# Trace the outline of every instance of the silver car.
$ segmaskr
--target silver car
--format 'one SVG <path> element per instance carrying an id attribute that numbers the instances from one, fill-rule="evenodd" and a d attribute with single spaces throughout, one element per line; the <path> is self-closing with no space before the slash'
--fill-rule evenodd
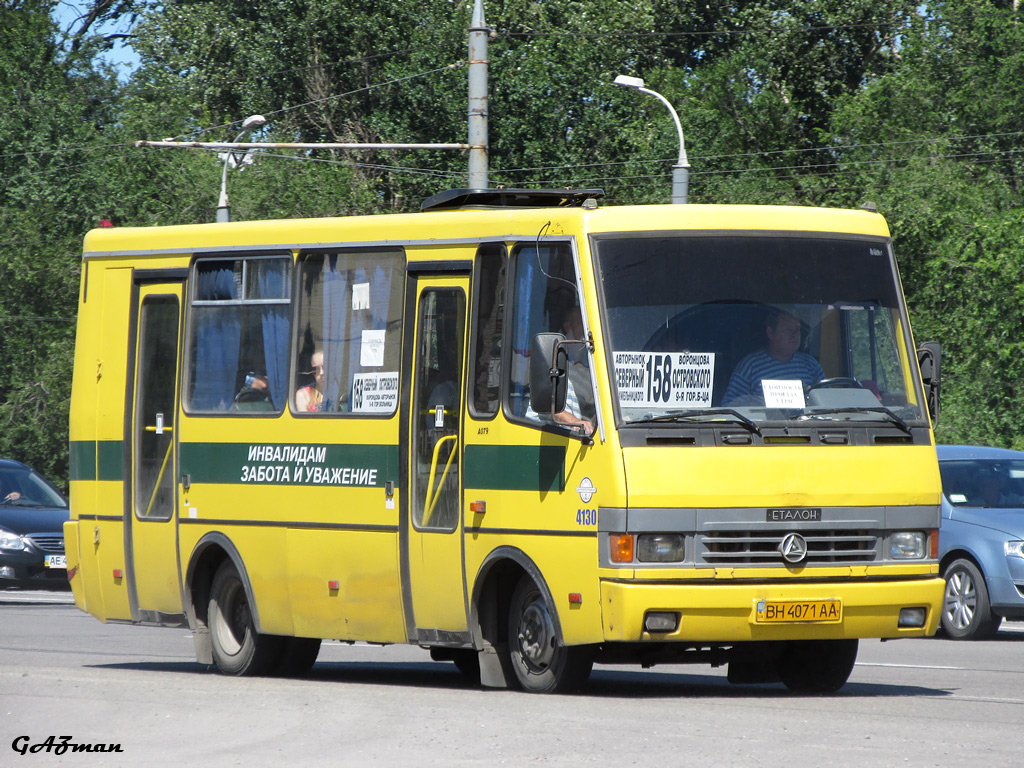
<path id="1" fill-rule="evenodd" d="M 1024 619 L 1024 452 L 973 446 L 937 446 L 943 488 L 942 513 L 939 540 L 940 570 L 947 582 L 940 626 L 949 637 L 956 639 L 980 639 L 993 637 L 1004 619 Z"/>

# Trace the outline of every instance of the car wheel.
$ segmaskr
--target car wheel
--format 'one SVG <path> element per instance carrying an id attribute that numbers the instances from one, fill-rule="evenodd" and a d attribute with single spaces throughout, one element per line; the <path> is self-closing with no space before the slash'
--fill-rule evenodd
<path id="1" fill-rule="evenodd" d="M 231 561 L 225 561 L 218 569 L 212 582 L 208 610 L 208 621 L 214 661 L 222 673 L 234 676 L 267 674 L 279 665 L 285 649 L 285 638 L 257 633 L 245 589 L 237 570 Z"/>
<path id="2" fill-rule="evenodd" d="M 978 567 L 968 559 L 959 559 L 952 562 L 946 569 L 943 575 L 946 583 L 941 620 L 942 628 L 950 638 L 959 640 L 986 639 L 995 636 L 1001 622 L 1001 617 L 992 613 L 987 590 L 983 575 Z"/>
<path id="3" fill-rule="evenodd" d="M 860 643 L 855 639 L 838 640 L 811 640 L 786 642 L 776 662 L 776 672 L 788 689 L 801 693 L 821 694 L 836 692 L 846 683 L 854 667 Z"/>
<path id="4" fill-rule="evenodd" d="M 577 646 L 568 647 L 561 642 L 552 617 L 552 609 L 539 588 L 531 578 L 524 576 L 519 582 L 514 592 L 509 613 L 509 656 L 516 683 L 525 691 L 539 693 L 561 693 L 573 691 L 585 682 L 592 668 L 593 658 L 590 648 Z"/>

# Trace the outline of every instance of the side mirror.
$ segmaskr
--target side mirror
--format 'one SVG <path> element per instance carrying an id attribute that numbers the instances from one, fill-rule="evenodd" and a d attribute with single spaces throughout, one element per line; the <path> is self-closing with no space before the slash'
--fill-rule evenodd
<path id="1" fill-rule="evenodd" d="M 531 406 L 538 414 L 552 415 L 564 411 L 568 383 L 566 374 L 567 366 L 567 354 L 564 346 L 565 336 L 559 333 L 541 333 L 534 336 L 531 345 L 529 370 Z"/>
<path id="2" fill-rule="evenodd" d="M 917 351 L 919 363 L 926 400 L 933 424 L 937 423 L 940 405 L 941 371 L 941 345 L 936 342 L 923 342 Z"/>

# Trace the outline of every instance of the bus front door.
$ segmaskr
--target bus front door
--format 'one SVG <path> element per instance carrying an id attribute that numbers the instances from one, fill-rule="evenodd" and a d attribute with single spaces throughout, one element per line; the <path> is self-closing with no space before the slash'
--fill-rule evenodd
<path id="1" fill-rule="evenodd" d="M 410 640 L 457 645 L 469 641 L 462 535 L 463 524 L 461 459 L 463 451 L 464 377 L 463 368 L 469 276 L 410 274 L 407 295 L 404 379 L 413 383 L 403 405 L 406 454 L 403 461 L 402 568 L 406 622 Z"/>
<path id="2" fill-rule="evenodd" d="M 135 282 L 133 307 L 135 336 L 133 344 L 135 376 L 129 376 L 130 417 L 125 440 L 129 446 L 130 478 L 125 499 L 126 573 L 133 621 L 169 623 L 182 614 L 182 606 L 176 536 L 177 458 L 175 432 L 177 428 L 176 419 L 178 359 L 183 286 L 182 282 L 153 282 L 142 279 Z"/>

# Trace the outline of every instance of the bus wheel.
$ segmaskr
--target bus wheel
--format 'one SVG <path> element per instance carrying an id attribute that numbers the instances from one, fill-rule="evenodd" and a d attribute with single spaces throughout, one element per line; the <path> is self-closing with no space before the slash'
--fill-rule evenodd
<path id="1" fill-rule="evenodd" d="M 791 690 L 802 693 L 831 693 L 840 689 L 847 681 L 853 669 L 858 650 L 858 639 L 822 640 L 790 641 L 785 644 L 776 662 L 776 669 L 781 680 Z"/>
<path id="2" fill-rule="evenodd" d="M 251 610 L 242 581 L 233 563 L 225 561 L 218 569 L 212 582 L 208 613 L 208 620 L 214 661 L 221 672 L 230 675 L 258 675 L 270 672 L 280 661 L 284 648 L 284 639 L 276 636 L 260 635 L 256 632 Z"/>
<path id="3" fill-rule="evenodd" d="M 276 674 L 287 677 L 300 677 L 306 675 L 314 665 L 321 647 L 321 639 L 294 637 L 283 638 L 284 646 Z"/>
<path id="4" fill-rule="evenodd" d="M 562 693 L 574 690 L 583 684 L 589 675 L 593 664 L 591 649 L 584 647 L 568 647 L 560 642 L 552 617 L 553 610 L 548 604 L 540 590 L 531 578 L 525 576 L 519 581 L 512 598 L 509 616 L 509 654 L 515 680 L 524 691 L 542 693 Z"/>

